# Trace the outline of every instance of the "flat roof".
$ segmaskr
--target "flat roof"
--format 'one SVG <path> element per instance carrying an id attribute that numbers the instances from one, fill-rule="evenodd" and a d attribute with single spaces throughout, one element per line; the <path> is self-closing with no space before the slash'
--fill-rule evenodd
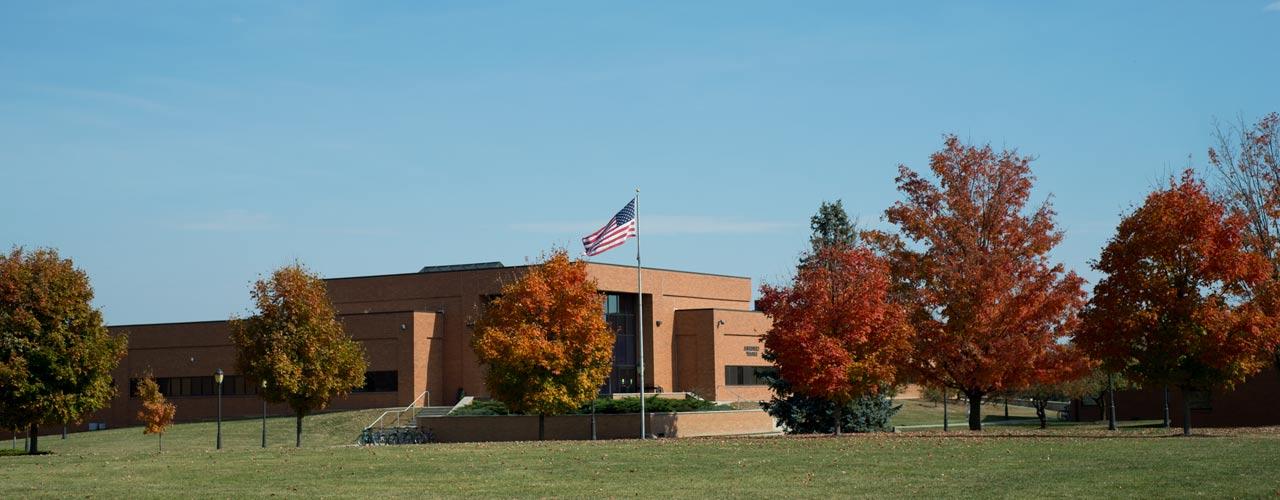
<path id="1" fill-rule="evenodd" d="M 145 327 L 196 324 L 229 323 L 229 319 L 223 320 L 209 320 L 187 321 L 125 324 L 117 325 L 107 325 L 108 328 Z M 383 311 L 355 313 L 337 314 L 339 318 L 350 316 L 357 316 L 385 314 L 423 313 L 438 314 L 436 311 L 420 310 L 406 310 Z"/>
<path id="2" fill-rule="evenodd" d="M 325 281 L 406 276 L 441 273 L 482 271 L 526 268 L 532 265 L 504 266 L 500 267 L 492 266 L 487 263 L 475 264 L 450 265 L 436 266 L 427 266 L 416 272 L 394 273 L 340 277 L 324 278 Z M 647 270 L 668 272 L 750 280 L 750 277 L 712 273 L 679 270 L 675 269 L 652 267 L 643 267 Z M 589 265 L 607 266 L 628 268 L 632 268 L 636 266 L 599 262 L 588 262 Z"/>

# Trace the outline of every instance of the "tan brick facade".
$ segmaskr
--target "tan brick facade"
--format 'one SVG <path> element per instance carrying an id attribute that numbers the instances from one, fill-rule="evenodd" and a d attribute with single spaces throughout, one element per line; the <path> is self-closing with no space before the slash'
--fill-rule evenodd
<path id="1" fill-rule="evenodd" d="M 365 346 L 370 371 L 395 372 L 395 391 L 354 393 L 331 403 L 333 409 L 403 406 L 429 389 L 431 405 L 453 404 L 461 393 L 486 397 L 482 369 L 470 347 L 472 330 L 481 304 L 527 268 L 516 266 L 344 278 L 326 280 L 332 300 L 346 331 Z M 725 365 L 768 366 L 759 358 L 760 338 L 769 322 L 761 313 L 750 311 L 752 290 L 749 278 L 652 269 L 643 270 L 646 386 L 672 392 L 687 391 L 718 401 L 761 400 L 768 396 L 763 386 L 730 386 L 725 381 Z M 129 335 L 129 353 L 114 374 L 118 394 L 112 405 L 86 420 L 114 427 L 134 425 L 138 401 L 129 397 L 129 381 L 149 369 L 158 377 L 205 377 L 220 368 L 228 375 L 235 375 L 235 351 L 229 341 L 229 324 L 225 321 L 112 326 L 111 332 Z M 589 271 L 602 292 L 634 294 L 636 285 L 635 267 L 589 263 Z M 172 396 L 180 421 L 212 419 L 216 412 L 215 396 Z M 259 415 L 263 409 L 257 395 L 223 395 L 223 414 L 228 418 Z M 269 408 L 271 414 L 289 413 L 283 405 Z"/>

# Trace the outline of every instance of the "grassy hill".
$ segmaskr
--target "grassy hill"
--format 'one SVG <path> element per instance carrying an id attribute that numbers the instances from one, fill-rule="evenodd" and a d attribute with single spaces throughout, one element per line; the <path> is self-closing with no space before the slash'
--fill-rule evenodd
<path id="1" fill-rule="evenodd" d="M 55 453 L 41 456 L 0 456 L 0 497 L 79 496 L 147 498 L 270 496 L 540 496 L 819 497 L 842 496 L 1191 496 L 1269 496 L 1280 492 L 1280 429 L 1205 432 L 1193 438 L 1176 437 L 1178 430 L 1132 428 L 1112 434 L 1095 425 L 1062 425 L 1046 431 L 1020 426 L 994 427 L 981 434 L 937 431 L 831 437 L 797 437 L 589 442 L 440 444 L 412 446 L 357 447 L 350 444 L 359 430 L 379 412 L 365 411 L 308 416 L 303 449 L 292 449 L 292 419 L 282 418 L 269 421 L 270 449 L 259 449 L 260 423 L 255 420 L 224 423 L 224 450 L 213 451 L 213 423 L 177 424 L 167 436 L 165 452 L 156 452 L 155 436 L 143 436 L 138 428 L 72 434 L 65 442 L 55 436 L 41 439 L 42 446 Z M 917 416 L 933 411 L 925 404 L 909 406 Z"/>
<path id="2" fill-rule="evenodd" d="M 143 436 L 141 426 L 100 431 L 73 433 L 64 441 L 58 435 L 40 437 L 39 443 L 41 451 L 50 451 L 56 454 L 69 453 L 149 453 L 157 451 L 157 436 L 151 435 Z M 303 445 L 307 447 L 326 447 L 353 444 L 362 429 L 382 413 L 381 409 L 325 413 L 304 418 Z M 215 449 L 216 422 L 174 424 L 164 436 L 164 452 L 193 452 Z M 223 449 L 261 448 L 261 419 L 223 421 Z M 268 418 L 268 447 L 294 447 L 294 419 L 290 417 Z M 11 448 L 12 442 L 0 441 L 0 452 Z M 22 448 L 22 439 L 18 438 L 18 447 Z"/>

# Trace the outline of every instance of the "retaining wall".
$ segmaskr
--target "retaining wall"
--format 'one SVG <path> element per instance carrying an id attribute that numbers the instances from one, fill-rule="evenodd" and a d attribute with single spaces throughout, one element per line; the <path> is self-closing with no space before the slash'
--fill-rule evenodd
<path id="1" fill-rule="evenodd" d="M 647 413 L 647 429 L 649 434 L 661 437 L 685 437 L 765 434 L 779 432 L 774 419 L 762 410 L 727 410 L 723 411 L 665 413 Z M 436 442 L 525 441 L 538 440 L 538 416 L 477 416 L 423 417 L 419 419 L 419 428 L 430 429 Z M 561 415 L 545 417 L 545 440 L 591 440 L 591 415 Z M 639 437 L 640 418 L 638 414 L 596 414 L 596 433 L 598 439 L 626 439 Z"/>

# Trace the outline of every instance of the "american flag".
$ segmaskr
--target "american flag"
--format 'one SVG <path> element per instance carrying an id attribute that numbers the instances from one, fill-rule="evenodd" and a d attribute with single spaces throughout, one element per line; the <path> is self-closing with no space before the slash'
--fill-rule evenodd
<path id="1" fill-rule="evenodd" d="M 594 256 L 624 244 L 628 238 L 637 236 L 637 232 L 635 212 L 635 199 L 633 199 L 608 222 L 603 227 L 582 239 L 586 255 Z"/>

